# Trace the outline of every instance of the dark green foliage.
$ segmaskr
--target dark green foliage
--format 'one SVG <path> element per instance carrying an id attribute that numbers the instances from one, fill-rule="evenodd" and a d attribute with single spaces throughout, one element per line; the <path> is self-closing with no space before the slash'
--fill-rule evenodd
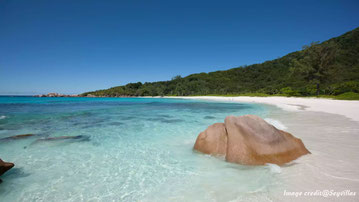
<path id="1" fill-rule="evenodd" d="M 332 41 L 328 41 L 321 44 L 317 42 L 313 43 L 309 46 L 304 46 L 299 58 L 294 58 L 291 62 L 290 73 L 291 71 L 291 76 L 295 78 L 302 77 L 306 82 L 310 83 L 314 83 L 316 86 L 316 94 L 319 95 L 320 91 L 320 85 L 324 84 L 325 82 L 330 81 L 330 76 L 331 78 L 333 72 L 337 71 L 334 69 L 338 67 L 335 65 L 336 60 L 338 47 L 336 43 Z"/>
<path id="2" fill-rule="evenodd" d="M 108 96 L 112 97 L 121 96 L 160 96 L 169 95 L 178 96 L 201 95 L 228 95 L 251 94 L 266 94 L 270 95 L 283 94 L 290 96 L 311 96 L 316 95 L 317 88 L 316 84 L 320 84 L 320 94 L 325 95 L 337 95 L 348 92 L 359 93 L 359 28 L 358 28 L 341 36 L 331 39 L 320 44 L 315 43 L 310 46 L 305 46 L 303 50 L 291 53 L 283 57 L 273 60 L 258 64 L 230 69 L 225 71 L 220 71 L 205 73 L 193 74 L 185 77 L 177 76 L 168 81 L 164 81 L 147 83 L 133 83 L 108 89 L 84 93 L 83 96 L 90 94 L 98 96 Z"/>
<path id="3" fill-rule="evenodd" d="M 286 88 L 282 88 L 280 91 L 280 93 L 285 95 L 292 96 L 299 96 L 301 95 L 298 91 L 294 90 L 290 87 L 284 87 Z"/>
<path id="4" fill-rule="evenodd" d="M 346 100 L 359 100 L 359 93 L 350 92 L 346 92 L 346 93 L 341 94 L 335 97 L 335 99 Z"/>
<path id="5" fill-rule="evenodd" d="M 328 94 L 337 95 L 347 92 L 352 92 L 359 93 L 359 81 L 349 81 L 347 82 L 340 83 L 338 84 L 334 84 L 330 86 L 329 86 L 327 90 Z"/>

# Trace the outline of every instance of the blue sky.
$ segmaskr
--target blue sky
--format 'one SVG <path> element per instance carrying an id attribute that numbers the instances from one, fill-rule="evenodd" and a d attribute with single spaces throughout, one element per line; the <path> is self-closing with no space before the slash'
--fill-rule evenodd
<path id="1" fill-rule="evenodd" d="M 212 1 L 142 1 L 138 0 L 118 1 L 110 1 L 38 0 L 34 1 L 22 0 L 2 0 L 0 4 L 0 94 L 34 94 L 51 92 L 68 93 L 78 93 L 120 85 L 130 82 L 168 80 L 177 75 L 185 76 L 192 73 L 207 72 L 263 62 L 283 56 L 292 51 L 300 50 L 302 46 L 314 41 L 323 41 L 342 34 L 359 26 L 359 0 L 321 1 Z"/>

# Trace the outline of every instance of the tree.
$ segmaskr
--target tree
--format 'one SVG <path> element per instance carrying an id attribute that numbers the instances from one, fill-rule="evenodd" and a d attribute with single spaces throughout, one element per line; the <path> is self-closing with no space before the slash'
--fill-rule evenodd
<path id="1" fill-rule="evenodd" d="M 320 45 L 318 42 L 314 42 L 307 46 L 303 47 L 302 57 L 298 59 L 299 58 L 294 58 L 291 62 L 291 66 L 290 70 L 291 72 L 291 76 L 295 76 L 298 74 L 304 77 L 304 79 L 308 82 L 316 84 L 317 91 L 317 95 L 319 95 L 319 91 L 320 85 L 327 81 L 329 78 L 331 70 L 335 62 L 336 56 L 337 47 L 332 43 L 324 43 Z"/>
<path id="2" fill-rule="evenodd" d="M 178 81 L 182 79 L 181 75 L 177 75 L 175 76 L 170 80 L 174 81 Z"/>

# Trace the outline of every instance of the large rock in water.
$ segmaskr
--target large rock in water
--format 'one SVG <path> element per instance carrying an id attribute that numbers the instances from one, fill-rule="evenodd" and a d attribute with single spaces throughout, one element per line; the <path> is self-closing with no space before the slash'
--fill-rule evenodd
<path id="1" fill-rule="evenodd" d="M 247 165 L 262 165 L 268 163 L 282 165 L 298 158 L 303 155 L 310 153 L 305 147 L 301 140 L 286 132 L 278 129 L 268 123 L 260 117 L 252 115 L 239 116 L 241 117 L 230 116 L 226 117 L 224 125 L 213 124 L 198 136 L 194 148 L 195 149 L 203 153 L 214 155 L 224 155 L 226 160 L 227 161 Z"/>
<path id="2" fill-rule="evenodd" d="M 208 129 L 203 132 L 201 132 L 197 138 L 196 142 L 194 146 L 194 149 L 202 152 L 203 153 L 214 155 L 219 155 L 223 156 L 226 155 L 227 147 L 227 134 L 226 130 L 225 125 L 224 123 L 216 123 L 208 127 Z"/>
<path id="3" fill-rule="evenodd" d="M 14 164 L 12 163 L 2 161 L 2 159 L 0 159 L 0 176 L 5 173 L 5 172 L 9 170 L 13 167 L 14 167 Z"/>

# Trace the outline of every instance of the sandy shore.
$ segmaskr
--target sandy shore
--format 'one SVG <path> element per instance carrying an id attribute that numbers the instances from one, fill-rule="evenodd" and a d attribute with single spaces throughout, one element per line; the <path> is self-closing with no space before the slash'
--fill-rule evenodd
<path id="1" fill-rule="evenodd" d="M 344 116 L 359 122 L 359 101 L 334 100 L 330 99 L 312 98 L 306 98 L 284 97 L 250 97 L 246 96 L 234 97 L 207 96 L 190 96 L 188 97 L 176 97 L 174 98 L 193 99 L 215 100 L 218 101 L 232 101 L 252 103 L 260 103 L 274 105 L 287 111 L 309 111 L 322 112 L 336 114 Z"/>
<path id="2" fill-rule="evenodd" d="M 359 137 L 359 101 L 347 101 L 323 99 L 307 98 L 269 97 L 202 97 L 181 97 L 185 99 L 200 99 L 218 101 L 229 101 L 275 105 L 283 110 L 273 107 L 269 115 L 271 119 L 278 121 L 285 126 L 287 131 L 302 139 L 307 148 L 311 151 L 312 154 L 304 156 L 281 168 L 281 173 L 278 174 L 278 184 L 273 187 L 280 187 L 278 191 L 269 190 L 270 194 L 265 194 L 261 192 L 254 193 L 259 201 L 359 201 Z M 304 196 L 305 193 L 322 193 L 331 192 L 335 194 L 339 194 L 348 190 L 351 192 L 356 192 L 356 196 Z M 291 192 L 302 193 L 302 196 L 285 196 L 284 192 Z"/>

